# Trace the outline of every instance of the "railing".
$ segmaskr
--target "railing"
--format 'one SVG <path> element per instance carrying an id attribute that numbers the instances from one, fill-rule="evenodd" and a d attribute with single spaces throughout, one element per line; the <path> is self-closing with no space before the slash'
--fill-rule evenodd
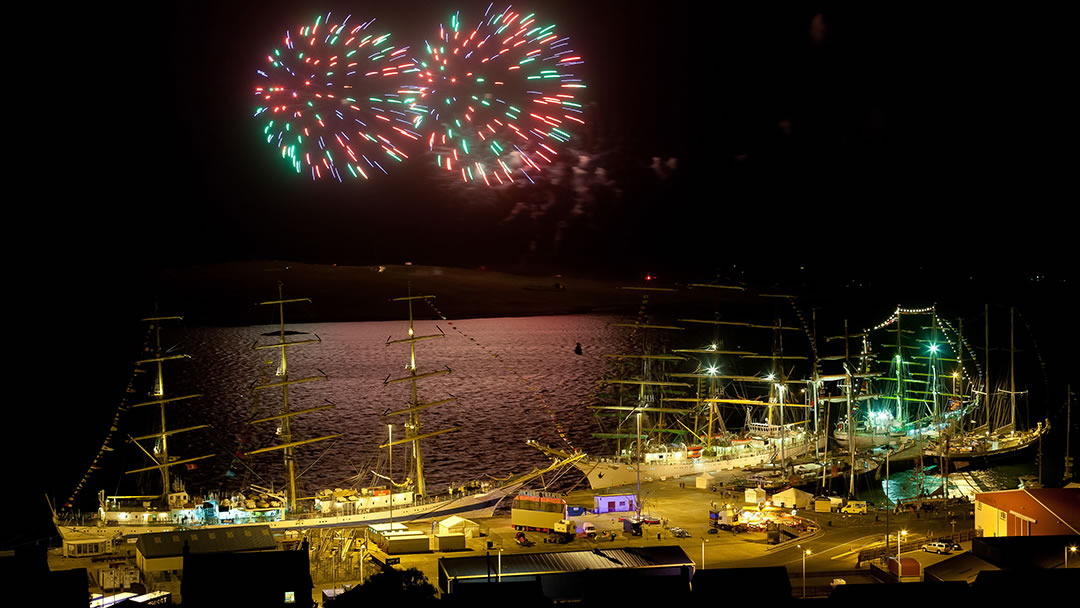
<path id="1" fill-rule="evenodd" d="M 928 542 L 933 541 L 955 542 L 960 543 L 981 536 L 980 530 L 964 530 L 953 534 L 948 534 L 937 537 L 921 537 L 901 542 L 899 549 L 900 553 L 919 549 Z M 883 546 L 859 550 L 858 562 L 867 562 L 897 555 L 897 548 L 893 546 Z"/>
<path id="2" fill-rule="evenodd" d="M 394 504 L 395 508 L 406 508 L 456 500 L 466 496 L 471 496 L 491 491 L 491 487 L 486 488 L 467 488 L 464 492 L 452 494 L 440 494 L 422 497 L 414 495 L 413 501 L 405 504 Z M 292 512 L 288 518 L 295 519 L 311 519 L 342 516 L 340 513 L 306 512 Z M 355 509 L 350 515 L 360 515 L 373 512 L 389 511 L 389 505 Z"/>

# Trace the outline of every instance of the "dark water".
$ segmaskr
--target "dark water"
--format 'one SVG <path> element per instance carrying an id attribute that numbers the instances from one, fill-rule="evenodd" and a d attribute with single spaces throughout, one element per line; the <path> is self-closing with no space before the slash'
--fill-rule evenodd
<path id="1" fill-rule="evenodd" d="M 567 448 L 556 429 L 561 425 L 571 445 L 589 449 L 598 447 L 590 435 L 594 425 L 585 405 L 610 362 L 601 353 L 621 352 L 626 333 L 609 327 L 607 317 L 582 315 L 416 322 L 416 335 L 446 333 L 445 338 L 416 342 L 419 373 L 450 367 L 452 373 L 420 382 L 420 402 L 429 402 L 456 396 L 457 401 L 423 411 L 423 433 L 454 426 L 460 430 L 423 441 L 428 488 L 439 489 L 449 483 L 524 472 L 549 462 L 540 452 L 526 445 L 527 438 Z M 294 440 L 343 432 L 343 438 L 296 448 L 302 493 L 343 486 L 347 477 L 373 467 L 378 445 L 388 440 L 387 422 L 395 422 L 395 438 L 402 438 L 404 416 L 385 417 L 383 412 L 404 408 L 411 397 L 409 382 L 384 385 L 384 378 L 405 376 L 410 351 L 407 344 L 385 346 L 387 338 L 406 338 L 407 322 L 332 323 L 290 326 L 291 330 L 318 335 L 322 343 L 288 349 L 288 373 L 293 379 L 326 373 L 330 379 L 290 387 L 291 411 L 332 403 L 337 407 L 293 418 Z M 196 402 L 170 410 L 170 428 L 210 422 L 214 428 L 178 435 L 170 444 L 170 451 L 184 457 L 213 451 L 219 454 L 183 475 L 190 489 L 239 488 L 243 481 L 281 484 L 284 478 L 281 451 L 252 456 L 243 464 L 232 456 L 237 450 L 281 443 L 275 436 L 276 422 L 247 425 L 249 419 L 280 413 L 281 389 L 251 391 L 251 386 L 275 381 L 277 349 L 254 351 L 253 343 L 275 343 L 276 337 L 260 336 L 276 326 L 186 329 L 180 349 L 194 356 L 192 361 L 171 365 L 166 376 L 168 395 L 196 392 L 204 396 Z M 394 449 L 395 478 L 401 480 L 407 446 Z M 573 351 L 579 341 L 584 349 L 581 356 Z M 308 339 L 310 335 L 293 335 L 288 340 Z"/>

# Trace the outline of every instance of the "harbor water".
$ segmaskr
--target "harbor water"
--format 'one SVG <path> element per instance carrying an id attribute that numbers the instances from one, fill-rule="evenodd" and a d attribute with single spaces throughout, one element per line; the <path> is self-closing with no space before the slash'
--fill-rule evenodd
<path id="1" fill-rule="evenodd" d="M 472 481 L 504 477 L 545 466 L 550 460 L 525 442 L 531 438 L 556 447 L 604 454 L 612 449 L 591 434 L 599 429 L 588 406 L 594 404 L 599 379 L 612 373 L 612 360 L 603 354 L 632 352 L 626 330 L 609 326 L 620 319 L 599 314 L 531 317 L 415 321 L 416 336 L 440 334 L 445 337 L 416 342 L 418 373 L 450 369 L 450 373 L 419 382 L 419 403 L 455 397 L 454 401 L 423 410 L 421 434 L 452 427 L 459 430 L 423 440 L 425 475 L 429 493 Z M 334 403 L 332 408 L 292 417 L 293 441 L 341 433 L 341 437 L 296 448 L 299 495 L 310 496 L 322 488 L 348 487 L 351 476 L 387 471 L 387 450 L 377 448 L 389 439 L 392 422 L 394 439 L 403 439 L 405 416 L 385 416 L 387 412 L 404 409 L 412 398 L 408 382 L 386 384 L 385 380 L 407 376 L 409 344 L 386 345 L 387 341 L 406 337 L 407 321 L 327 323 L 287 326 L 289 341 L 319 338 L 322 342 L 287 349 L 288 377 L 294 379 L 326 374 L 326 379 L 291 386 L 288 396 L 291 412 Z M 244 452 L 281 443 L 277 421 L 249 424 L 251 420 L 281 413 L 281 389 L 253 390 L 254 386 L 279 381 L 277 350 L 253 348 L 277 342 L 277 326 L 174 328 L 163 338 L 170 352 L 191 354 L 192 360 L 168 364 L 165 374 L 167 395 L 202 394 L 201 398 L 168 409 L 169 429 L 209 423 L 212 427 L 170 437 L 169 452 L 181 457 L 215 453 L 181 472 L 189 490 L 231 492 L 253 483 L 281 489 L 285 480 L 282 450 L 243 457 Z M 1038 472 L 1031 460 L 966 472 L 980 491 L 1017 488 L 1020 476 Z M 916 496 L 917 486 L 913 470 L 891 471 L 889 501 Z M 856 495 L 876 503 L 885 504 L 884 473 L 857 478 Z M 126 414 L 133 436 L 155 427 L 156 407 Z M 395 447 L 392 477 L 400 483 L 411 473 L 405 469 L 411 446 Z M 927 467 L 922 486 L 931 493 L 942 483 L 935 468 Z M 848 482 L 842 477 L 831 480 L 833 492 L 845 493 Z M 129 455 L 129 469 L 143 466 L 138 453 Z M 161 485 L 151 474 L 143 476 L 150 486 Z M 577 482 L 581 474 L 571 469 L 566 475 Z"/>
<path id="2" fill-rule="evenodd" d="M 445 333 L 443 338 L 416 342 L 418 373 L 447 369 L 451 372 L 419 382 L 419 402 L 424 403 L 455 397 L 454 401 L 422 411 L 423 434 L 454 426 L 459 430 L 422 441 L 428 491 L 547 466 L 549 459 L 526 443 L 530 438 L 560 448 L 598 449 L 603 446 L 591 436 L 594 424 L 587 406 L 610 362 L 602 353 L 624 352 L 626 333 L 608 327 L 615 319 L 596 315 L 415 321 L 416 336 Z M 408 376 L 409 344 L 386 345 L 387 340 L 407 337 L 407 321 L 291 325 L 286 329 L 307 334 L 286 336 L 291 341 L 319 337 L 321 343 L 287 349 L 287 373 L 293 379 L 325 374 L 328 379 L 290 386 L 289 405 L 291 412 L 333 403 L 335 407 L 292 418 L 293 441 L 340 433 L 341 438 L 297 447 L 298 484 L 304 497 L 322 488 L 345 487 L 347 477 L 372 471 L 393 426 L 394 439 L 403 439 L 405 416 L 384 416 L 385 412 L 406 408 L 412 397 L 409 382 L 383 384 L 388 379 Z M 183 474 L 190 489 L 235 489 L 252 482 L 281 488 L 284 478 L 281 450 L 240 458 L 235 453 L 281 443 L 275 421 L 249 425 L 248 420 L 278 414 L 282 406 L 281 389 L 252 391 L 253 385 L 277 382 L 277 349 L 254 350 L 254 344 L 275 344 L 277 326 L 187 329 L 173 334 L 179 341 L 176 351 L 191 354 L 193 360 L 172 364 L 165 370 L 168 394 L 202 394 L 188 406 L 171 408 L 169 428 L 210 423 L 213 428 L 181 434 L 170 441 L 170 452 L 183 455 L 217 453 Z M 395 446 L 393 479 L 401 483 L 409 472 L 403 469 L 410 446 Z M 579 342 L 583 354 L 574 353 Z"/>

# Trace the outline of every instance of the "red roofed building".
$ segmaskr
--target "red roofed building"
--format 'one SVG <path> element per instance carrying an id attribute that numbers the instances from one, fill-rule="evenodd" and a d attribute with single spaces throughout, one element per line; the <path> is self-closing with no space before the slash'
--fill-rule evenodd
<path id="1" fill-rule="evenodd" d="M 977 493 L 975 503 L 975 527 L 984 537 L 1070 535 L 1080 534 L 1080 488 L 1036 488 Z"/>

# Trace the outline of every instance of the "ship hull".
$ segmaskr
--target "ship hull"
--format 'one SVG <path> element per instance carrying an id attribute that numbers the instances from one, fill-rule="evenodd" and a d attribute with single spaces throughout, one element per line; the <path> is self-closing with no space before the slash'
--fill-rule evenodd
<path id="1" fill-rule="evenodd" d="M 893 439 L 887 434 L 873 434 L 858 432 L 855 436 L 855 445 L 856 449 L 866 449 L 886 445 Z M 847 433 L 838 433 L 834 434 L 834 438 L 841 447 L 848 448 L 849 439 Z"/>
<path id="2" fill-rule="evenodd" d="M 391 522 L 423 521 L 453 515 L 476 518 L 489 518 L 503 499 L 520 488 L 522 484 L 517 483 L 483 492 L 424 504 L 395 507 L 392 512 L 388 509 L 380 509 L 349 515 L 320 517 L 316 516 L 294 518 L 272 521 L 245 523 L 223 523 L 186 526 L 165 524 L 145 525 L 93 525 L 83 526 L 58 523 L 57 528 L 64 540 L 78 540 L 94 538 L 114 538 L 118 536 L 131 536 L 155 532 L 166 532 L 179 529 L 199 529 L 232 528 L 261 525 L 267 525 L 274 531 L 301 530 L 320 528 L 337 528 L 366 526 Z"/>
<path id="3" fill-rule="evenodd" d="M 723 471 L 740 470 L 759 466 L 780 460 L 780 450 L 778 446 L 762 450 L 755 450 L 752 454 L 721 459 L 700 458 L 680 462 L 658 463 L 645 463 L 640 466 L 640 478 L 642 483 L 679 477 L 692 476 Z M 592 490 L 636 484 L 638 477 L 638 468 L 635 464 L 596 459 L 584 458 L 575 463 L 576 467 L 586 474 Z M 813 443 L 785 447 L 784 454 L 785 458 L 795 458 L 815 449 Z M 824 448 L 824 438 L 818 442 L 817 448 Z"/>
<path id="4" fill-rule="evenodd" d="M 1049 429 L 1049 423 L 1039 425 L 1036 429 L 1011 436 L 995 438 L 986 438 L 971 442 L 966 442 L 962 439 L 951 442 L 948 451 L 936 446 L 931 447 L 924 450 L 924 456 L 937 458 L 946 455 L 949 459 L 964 460 L 990 460 L 1013 456 L 1035 445 L 1039 440 Z"/>

